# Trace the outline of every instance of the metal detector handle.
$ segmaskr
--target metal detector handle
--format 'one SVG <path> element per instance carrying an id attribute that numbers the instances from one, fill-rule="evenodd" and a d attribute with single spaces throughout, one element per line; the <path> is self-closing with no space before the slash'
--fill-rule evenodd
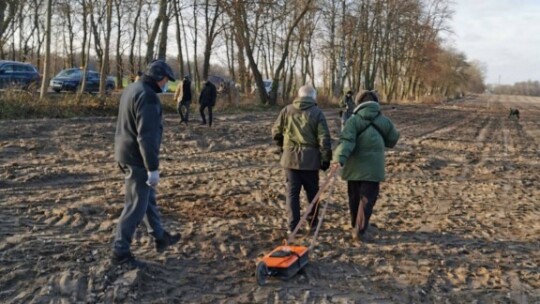
<path id="1" fill-rule="evenodd" d="M 288 237 L 287 242 L 289 244 L 293 242 L 297 233 L 300 228 L 306 221 L 308 216 L 312 210 L 314 206 L 318 203 L 320 197 L 333 182 L 335 178 L 338 167 L 331 167 L 329 172 L 327 176 L 319 190 L 316 195 L 311 202 L 306 211 L 293 231 Z"/>
<path id="2" fill-rule="evenodd" d="M 333 187 L 334 183 L 329 184 L 330 191 L 329 189 L 328 195 L 324 203 L 324 205 L 321 211 L 318 223 L 311 242 L 309 249 L 309 251 L 312 251 L 315 245 L 316 240 L 321 226 L 325 216 L 328 205 L 331 201 L 332 195 L 333 197 L 333 192 L 335 187 Z M 335 174 L 334 176 L 334 181 L 335 179 Z"/>

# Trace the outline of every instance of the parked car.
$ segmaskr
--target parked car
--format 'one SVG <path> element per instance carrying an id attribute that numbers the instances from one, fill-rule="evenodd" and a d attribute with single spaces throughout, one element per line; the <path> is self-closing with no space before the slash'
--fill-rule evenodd
<path id="1" fill-rule="evenodd" d="M 36 91 L 39 87 L 41 77 L 36 67 L 31 64 L 22 62 L 14 61 L 0 60 L 0 89 L 13 88 L 18 89 L 31 90 Z"/>
<path id="2" fill-rule="evenodd" d="M 264 87 L 267 94 L 269 94 L 271 90 L 273 81 L 271 80 L 263 80 Z M 258 84 L 254 83 L 252 85 L 252 94 L 254 94 L 257 90 L 257 85 Z"/>
<path id="3" fill-rule="evenodd" d="M 65 91 L 77 91 L 82 83 L 83 74 L 83 70 L 79 68 L 71 68 L 60 71 L 55 77 L 51 79 L 50 83 L 50 87 L 56 92 Z M 99 91 L 99 86 L 100 76 L 98 72 L 90 70 L 87 70 L 86 82 L 86 86 L 85 90 L 88 92 L 95 92 Z M 108 76 L 106 79 L 106 91 L 110 92 L 115 89 L 115 83 L 112 77 Z"/>

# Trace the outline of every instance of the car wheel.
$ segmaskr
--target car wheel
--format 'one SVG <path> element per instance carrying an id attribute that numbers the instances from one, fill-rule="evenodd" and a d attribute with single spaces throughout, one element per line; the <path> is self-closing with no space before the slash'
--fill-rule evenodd
<path id="1" fill-rule="evenodd" d="M 53 89 L 54 92 L 59 93 L 60 93 L 61 89 Z"/>

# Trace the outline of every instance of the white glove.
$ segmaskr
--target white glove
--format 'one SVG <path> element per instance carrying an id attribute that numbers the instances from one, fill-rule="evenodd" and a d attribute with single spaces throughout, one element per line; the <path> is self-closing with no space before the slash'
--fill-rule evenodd
<path id="1" fill-rule="evenodd" d="M 159 171 L 157 170 L 154 171 L 148 172 L 148 176 L 147 185 L 151 187 L 157 187 L 160 178 L 159 175 Z"/>

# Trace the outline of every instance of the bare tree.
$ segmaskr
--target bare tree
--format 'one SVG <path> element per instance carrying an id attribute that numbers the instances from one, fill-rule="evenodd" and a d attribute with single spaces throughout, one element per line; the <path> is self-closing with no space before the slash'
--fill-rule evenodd
<path id="1" fill-rule="evenodd" d="M 210 0 L 204 0 L 204 10 L 205 32 L 205 44 L 204 48 L 203 69 L 203 73 L 202 75 L 203 79 L 207 79 L 209 74 L 210 63 L 210 59 L 212 52 L 212 47 L 217 36 L 222 31 L 224 27 L 222 26 L 218 28 L 218 21 L 222 11 L 216 0 L 212 4 Z"/>
<path id="2" fill-rule="evenodd" d="M 20 3 L 20 1 L 16 0 L 4 0 L 0 2 L 0 59 L 5 57 L 4 51 L 4 47 L 5 43 L 9 37 L 7 35 L 7 29 L 11 27 L 15 19 Z"/>
<path id="3" fill-rule="evenodd" d="M 50 69 L 50 63 L 51 55 L 50 51 L 51 45 L 51 30 L 52 8 L 52 0 L 47 0 L 46 19 L 46 29 L 45 52 L 45 57 L 43 71 L 43 77 L 41 86 L 40 97 L 41 101 L 44 98 L 47 92 L 49 79 Z"/>
<path id="4" fill-rule="evenodd" d="M 151 62 L 154 58 L 154 53 L 155 43 L 160 27 L 161 22 L 167 22 L 167 26 L 168 24 L 167 8 L 168 0 L 159 0 L 159 6 L 158 15 L 155 20 L 151 31 L 147 41 L 147 47 L 146 54 L 145 58 L 146 64 Z M 165 33 L 161 34 L 166 36 L 166 30 Z M 162 36 L 162 40 L 167 40 L 165 39 Z"/>
<path id="5" fill-rule="evenodd" d="M 104 38 L 105 39 L 104 43 L 103 58 L 101 64 L 100 73 L 99 90 L 99 94 L 102 98 L 105 95 L 107 87 L 106 86 L 106 79 L 109 73 L 109 59 L 110 39 L 112 28 L 112 0 L 106 0 L 106 20 Z"/>

